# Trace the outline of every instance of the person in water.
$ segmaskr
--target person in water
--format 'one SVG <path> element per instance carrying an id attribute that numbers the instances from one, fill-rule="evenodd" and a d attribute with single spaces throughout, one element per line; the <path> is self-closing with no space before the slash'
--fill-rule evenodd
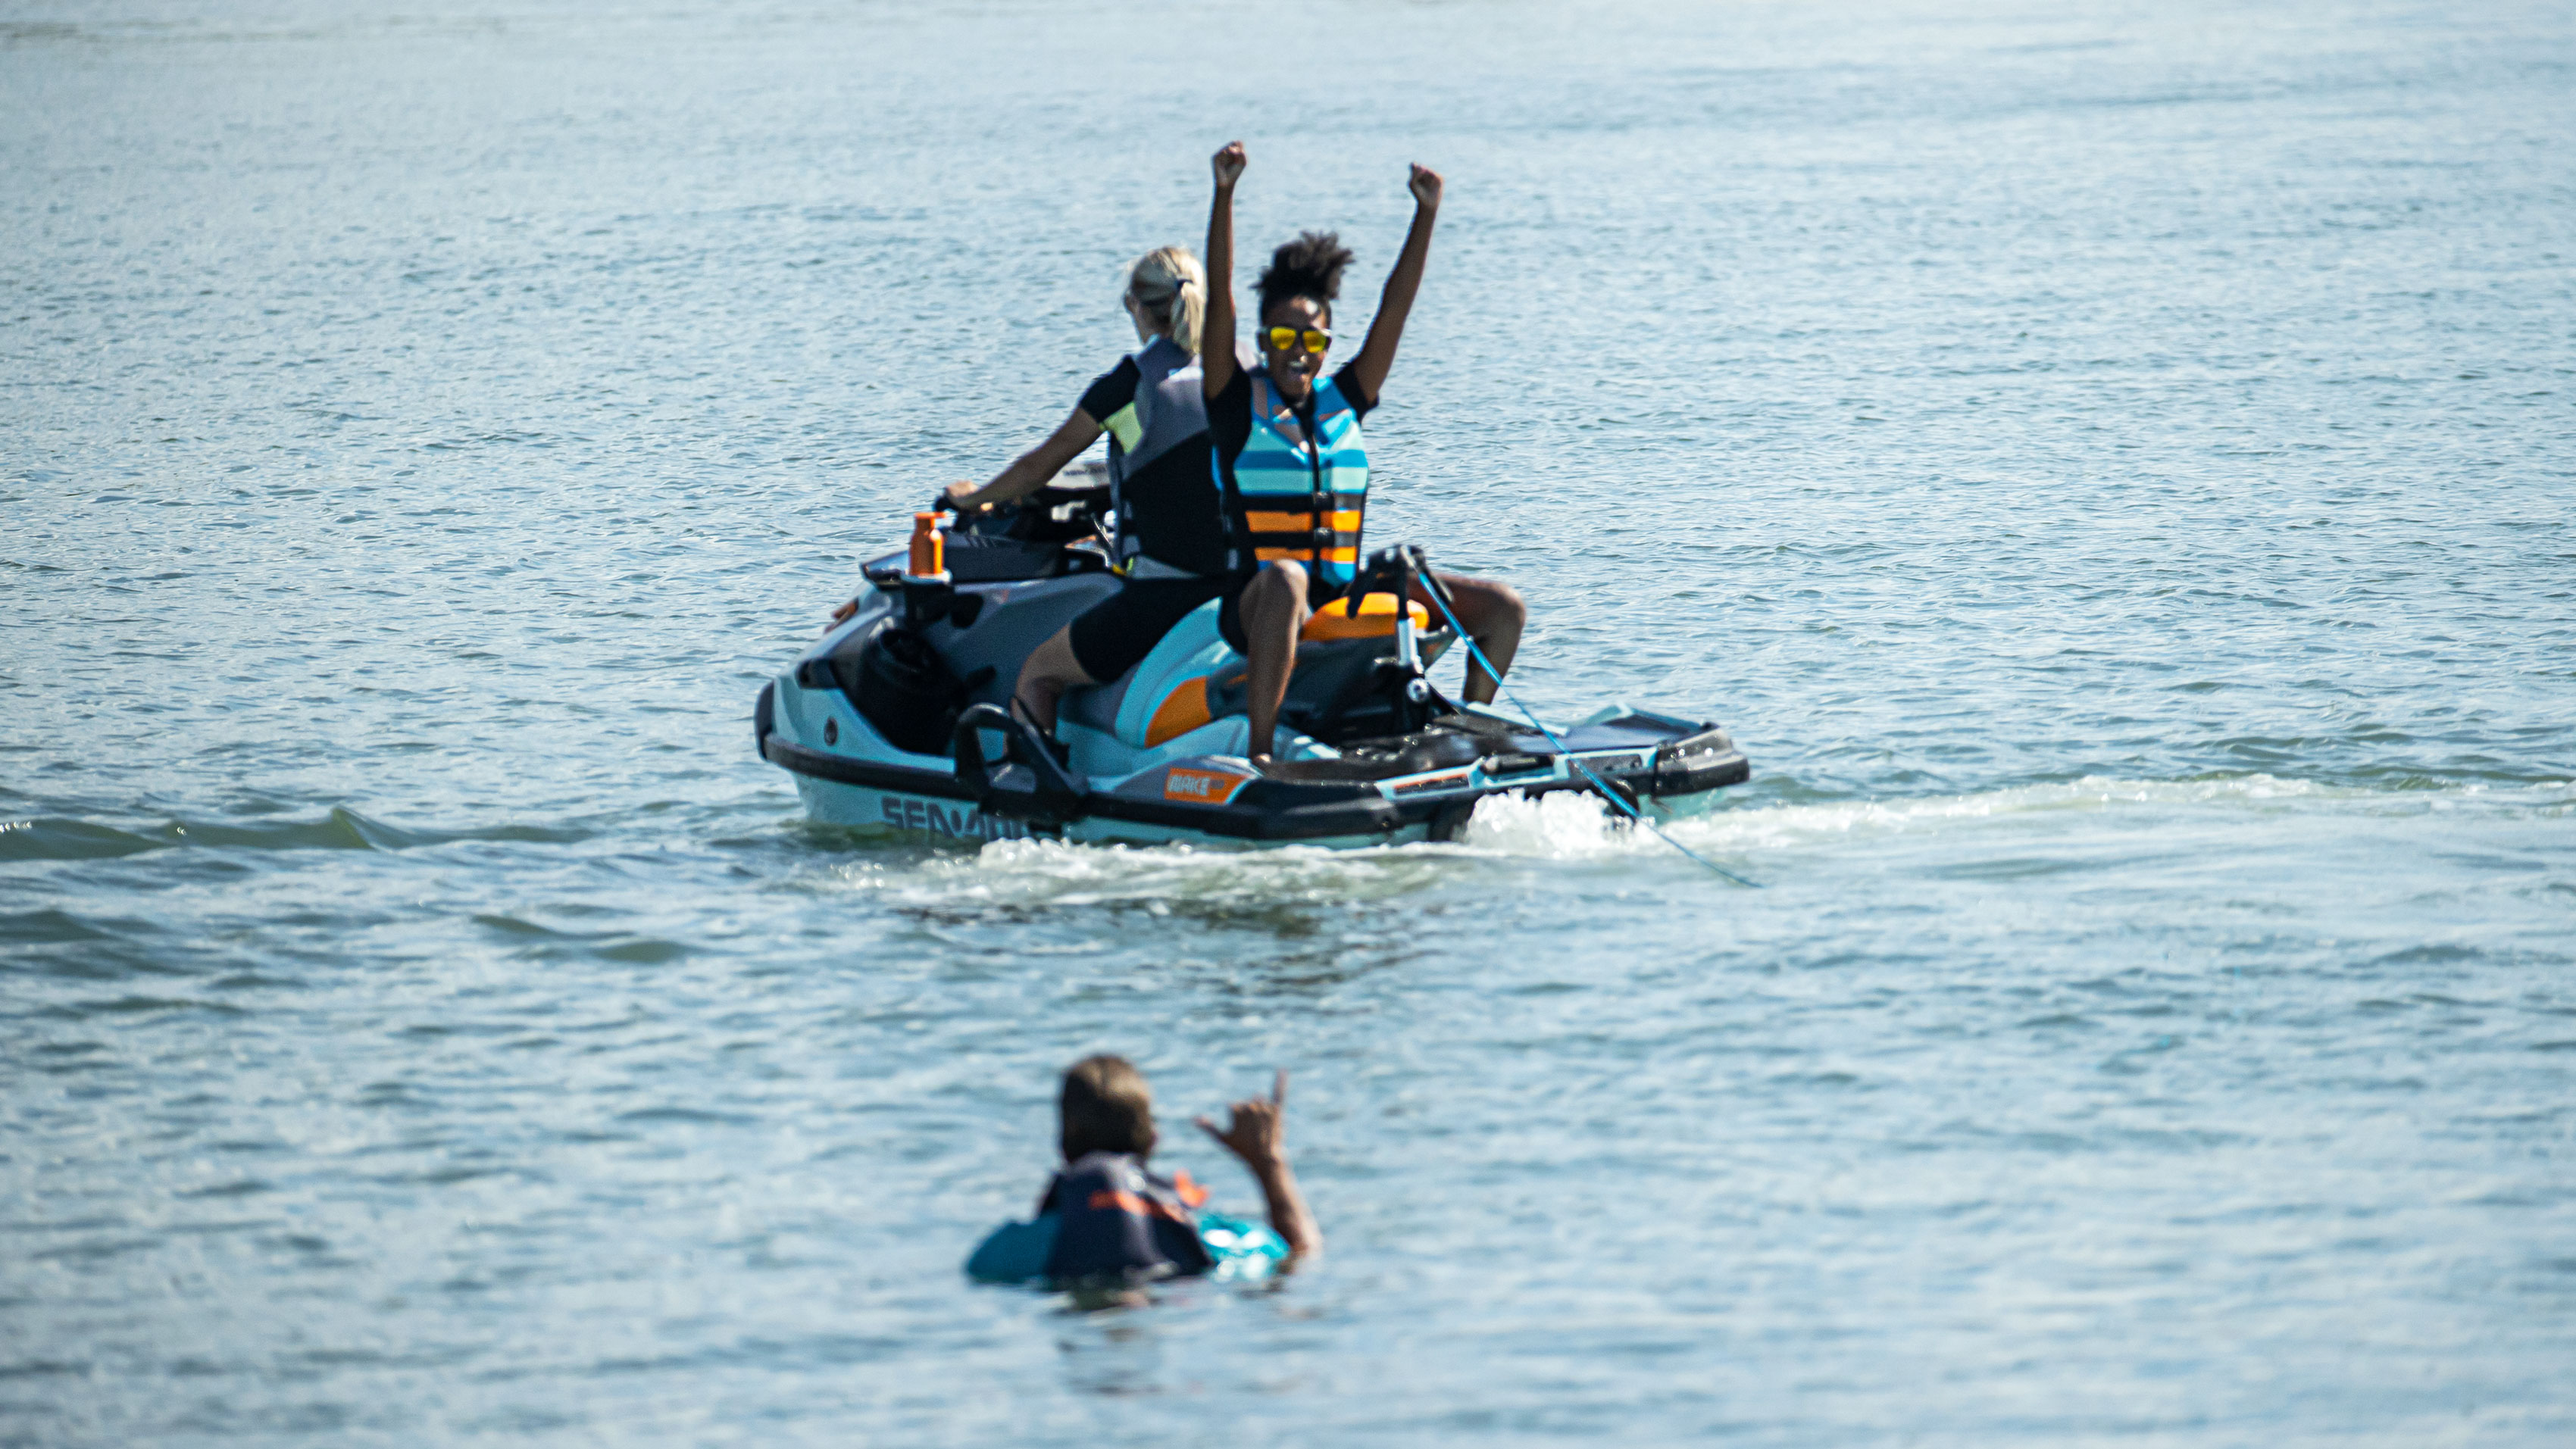
<path id="1" fill-rule="evenodd" d="M 949 486 L 946 496 L 961 513 L 1023 498 L 1040 489 L 1105 431 L 1110 435 L 1109 464 L 1117 523 L 1117 564 L 1124 586 L 1041 643 L 1025 661 L 1014 688 L 1014 703 L 1043 730 L 1052 734 L 1061 695 L 1070 687 L 1114 681 L 1143 659 L 1180 619 L 1208 600 L 1241 586 L 1230 556 L 1226 512 L 1213 475 L 1198 359 L 1207 285 L 1199 261 L 1184 247 L 1163 247 L 1142 257 L 1130 269 L 1123 301 L 1143 346 L 1093 382 L 1064 424 L 983 486 L 964 481 Z"/>
<path id="2" fill-rule="evenodd" d="M 1134 1283 L 1209 1272 L 1219 1260 L 1214 1234 L 1203 1241 L 1199 1210 L 1207 1195 L 1183 1174 L 1161 1177 L 1146 1168 L 1158 1142 L 1149 1087 L 1142 1073 L 1123 1057 L 1097 1054 L 1075 1064 L 1064 1076 L 1060 1097 L 1059 1146 L 1065 1164 L 1042 1194 L 1037 1211 L 1042 1221 L 1052 1214 L 1056 1226 L 1041 1275 L 1057 1284 Z M 1289 1167 L 1283 1136 L 1287 1074 L 1281 1071 L 1270 1096 L 1233 1103 L 1225 1130 L 1201 1116 L 1196 1124 L 1250 1168 L 1262 1189 L 1272 1230 L 1285 1246 L 1290 1263 L 1321 1248 L 1321 1237 Z"/>
<path id="3" fill-rule="evenodd" d="M 1232 195 L 1248 160 L 1241 142 L 1230 142 L 1212 157 L 1215 184 L 1207 244 L 1208 286 L 1202 383 L 1217 463 L 1258 569 L 1240 595 L 1241 628 L 1249 661 L 1249 756 L 1267 762 L 1301 631 L 1310 613 L 1344 591 L 1356 575 L 1370 470 L 1360 422 L 1377 405 L 1424 269 L 1443 188 L 1439 174 L 1414 164 L 1408 185 L 1417 205 L 1406 240 L 1359 352 L 1327 379 L 1323 373 L 1341 275 L 1353 257 L 1332 232 L 1308 232 L 1278 248 L 1258 280 L 1257 368 L 1237 360 L 1234 349 Z M 1507 671 L 1526 623 L 1526 606 L 1508 585 L 1441 572 L 1438 577 L 1457 606 L 1459 622 L 1497 671 Z M 1500 681 L 1471 661 L 1463 693 L 1470 703 L 1490 703 Z M 1430 591 L 1417 581 L 1413 597 L 1430 605 Z"/>

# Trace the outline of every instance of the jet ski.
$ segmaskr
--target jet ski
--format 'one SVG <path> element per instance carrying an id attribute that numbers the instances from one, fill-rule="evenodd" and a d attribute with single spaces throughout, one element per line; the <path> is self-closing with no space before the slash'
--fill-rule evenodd
<path id="1" fill-rule="evenodd" d="M 1223 641 L 1213 600 L 1181 620 L 1126 677 L 1064 695 L 1054 743 L 1008 707 L 1023 659 L 1061 626 L 1117 589 L 1109 486 L 1096 465 L 1072 469 L 1027 502 L 952 521 L 937 512 L 918 514 L 911 544 L 866 564 L 854 610 L 759 692 L 753 717 L 759 755 L 791 774 L 811 820 L 972 840 L 1042 837 L 1072 841 L 1297 843 L 1348 847 L 1457 837 L 1481 799 L 1571 791 L 1610 795 L 1647 819 L 1689 813 L 1750 774 L 1748 761 L 1717 724 L 1610 704 L 1561 729 L 1443 697 L 1426 672 L 1458 640 L 1449 604 L 1435 613 L 1409 598 L 1415 580 L 1438 592 L 1420 549 L 1396 548 L 1371 555 L 1350 592 L 1313 615 L 1299 648 L 1268 764 L 1247 759 L 1246 658 Z"/>

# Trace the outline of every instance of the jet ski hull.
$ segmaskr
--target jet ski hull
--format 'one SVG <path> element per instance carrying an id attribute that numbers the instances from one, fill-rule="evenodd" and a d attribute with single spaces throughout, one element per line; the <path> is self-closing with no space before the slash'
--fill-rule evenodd
<path id="1" fill-rule="evenodd" d="M 1568 749 L 1559 754 L 1497 715 L 1451 716 L 1474 725 L 1423 732 L 1448 748 L 1429 767 L 1384 773 L 1332 759 L 1289 763 L 1266 775 L 1237 757 L 1191 756 L 1163 761 L 1119 782 L 1073 782 L 1073 800 L 1045 798 L 1037 772 L 1022 764 L 942 770 L 920 757 L 898 764 L 843 698 L 821 697 L 784 675 L 764 691 L 756 715 L 762 756 L 791 774 L 810 819 L 844 827 L 911 832 L 959 842 L 1043 837 L 1074 842 L 1296 844 L 1348 849 L 1456 838 L 1481 799 L 1617 789 L 1631 804 L 1666 820 L 1705 806 L 1715 791 L 1749 776 L 1749 762 L 1716 727 L 1612 707 L 1607 718 L 1559 732 Z M 790 713 L 824 713 L 836 742 L 819 750 L 777 729 L 782 696 Z M 970 714 L 958 733 L 995 735 Z M 1534 751 L 1493 747 L 1498 743 L 1540 746 Z"/>
<path id="2" fill-rule="evenodd" d="M 1283 843 L 1246 841 L 1187 828 L 1091 817 L 1048 828 L 985 812 L 973 802 L 841 784 L 800 775 L 795 781 L 808 818 L 816 823 L 911 834 L 962 844 L 1037 838 L 1076 843 L 1162 844 Z M 1419 842 L 1433 838 L 1427 825 L 1414 825 L 1382 833 L 1294 838 L 1294 843 L 1325 848 L 1357 848 Z"/>
<path id="3" fill-rule="evenodd" d="M 1455 638 L 1447 629 L 1372 607 L 1389 633 L 1327 634 L 1302 643 L 1281 714 L 1278 762 L 1257 769 L 1245 757 L 1245 660 L 1222 640 L 1215 600 L 1175 624 L 1137 667 L 1109 685 L 1067 693 L 1052 742 L 1003 708 L 1023 660 L 1047 636 L 1120 585 L 1076 532 L 1063 539 L 965 537 L 953 541 L 944 574 L 917 578 L 894 556 L 872 563 L 853 612 L 759 694 L 754 739 L 761 757 L 791 774 L 810 819 L 840 826 L 908 832 L 963 842 L 1038 837 L 1072 841 L 1290 843 L 1348 848 L 1456 837 L 1482 798 L 1581 790 L 1666 818 L 1749 776 L 1749 764 L 1717 726 L 1613 705 L 1552 734 L 1483 707 L 1456 707 L 1431 688 L 1424 671 Z M 1400 599 L 1424 573 L 1419 555 L 1390 550 L 1371 562 L 1387 597 Z"/>

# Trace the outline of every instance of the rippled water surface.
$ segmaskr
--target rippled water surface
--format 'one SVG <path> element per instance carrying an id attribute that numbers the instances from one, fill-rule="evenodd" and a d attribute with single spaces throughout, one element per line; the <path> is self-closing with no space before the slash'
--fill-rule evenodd
<path id="1" fill-rule="evenodd" d="M 0 1442 L 704 1442 L 2563 1443 L 2576 1436 L 2576 264 L 2576 24 L 2562 5 L 1459 4 L 1219 10 L 1021 5 L 355 7 L 0 3 L 0 1384 Z M 1761 886 L 1737 890 L 1566 798 L 1487 810 L 1462 844 L 1346 854 L 933 845 L 817 829 L 750 747 L 749 704 L 937 482 L 997 469 L 1125 345 L 1116 263 L 1203 228 L 1206 152 L 1246 138 L 1244 249 L 1335 224 L 1361 253 L 1342 330 L 1355 333 L 1403 228 L 1406 159 L 1450 176 L 1434 267 L 1371 441 L 1383 467 L 1371 533 L 1519 583 L 1536 613 L 1518 684 L 1560 718 L 1615 697 L 1725 720 L 1758 773 L 1679 837 Z M 1183 1124 L 1291 1068 L 1291 1138 L 1331 1251 L 1273 1292 L 1182 1287 L 1153 1309 L 1100 1315 L 961 1280 L 964 1251 L 1044 1180 L 1055 1072 L 1091 1049 L 1126 1050 L 1154 1075 L 1174 1164 L 1251 1210 L 1252 1186 Z"/>

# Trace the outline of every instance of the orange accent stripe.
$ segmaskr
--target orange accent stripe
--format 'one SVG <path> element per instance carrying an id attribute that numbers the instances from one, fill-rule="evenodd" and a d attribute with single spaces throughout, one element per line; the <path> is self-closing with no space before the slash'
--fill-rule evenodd
<path id="1" fill-rule="evenodd" d="M 1256 560 L 1263 562 L 1290 561 L 1305 562 L 1311 559 L 1313 551 L 1309 548 L 1255 548 Z"/>
<path id="2" fill-rule="evenodd" d="M 1358 549 L 1354 546 L 1334 548 L 1325 555 L 1330 562 L 1356 565 L 1358 558 Z"/>
<path id="3" fill-rule="evenodd" d="M 1213 717 L 1207 694 L 1207 677 L 1201 676 L 1182 683 L 1161 701 L 1147 726 L 1146 741 L 1148 747 L 1154 747 L 1208 723 Z"/>
<path id="4" fill-rule="evenodd" d="M 1256 533 L 1306 533 L 1311 531 L 1316 514 L 1306 511 L 1289 512 L 1248 510 L 1245 518 L 1249 529 Z M 1330 527 L 1338 532 L 1355 534 L 1362 529 L 1363 515 L 1361 510 L 1344 509 L 1329 511 L 1325 516 Z"/>
<path id="5" fill-rule="evenodd" d="M 1196 1208 L 1204 1205 L 1209 1196 L 1208 1190 L 1196 1183 L 1186 1171 L 1176 1171 L 1173 1180 L 1175 1192 L 1188 1207 Z"/>
<path id="6" fill-rule="evenodd" d="M 1397 595 L 1385 592 L 1371 592 L 1361 598 L 1356 613 L 1361 616 L 1382 616 L 1392 620 L 1397 608 Z M 1347 595 L 1330 601 L 1317 609 L 1315 613 L 1347 617 L 1352 616 L 1351 600 Z M 1427 612 L 1419 602 L 1407 601 L 1408 611 L 1418 619 L 1427 619 Z"/>
<path id="7" fill-rule="evenodd" d="M 1371 593 L 1363 599 L 1356 618 L 1349 612 L 1347 598 L 1335 600 L 1310 615 L 1301 631 L 1301 640 L 1329 641 L 1391 636 L 1396 629 L 1395 595 L 1386 593 Z M 1404 608 L 1417 628 L 1428 628 L 1429 612 L 1420 603 L 1407 600 Z"/>
<path id="8" fill-rule="evenodd" d="M 1094 1193 L 1088 1201 L 1088 1207 L 1093 1210 L 1117 1209 L 1135 1216 L 1161 1216 L 1177 1221 L 1182 1220 L 1177 1213 L 1163 1205 L 1121 1190 L 1102 1190 Z"/>

